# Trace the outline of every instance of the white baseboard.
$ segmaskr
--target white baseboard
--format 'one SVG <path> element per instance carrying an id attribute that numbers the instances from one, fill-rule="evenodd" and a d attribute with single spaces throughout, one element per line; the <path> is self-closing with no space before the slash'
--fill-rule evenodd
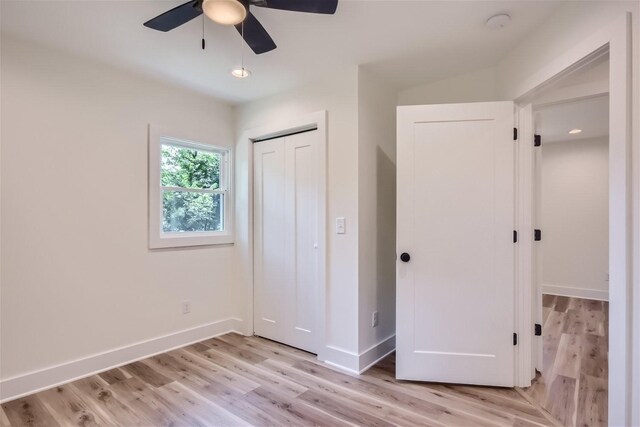
<path id="1" fill-rule="evenodd" d="M 335 346 L 327 345 L 322 353 L 322 356 L 318 359 L 328 364 L 351 373 L 358 374 L 359 372 L 358 354 Z"/>
<path id="2" fill-rule="evenodd" d="M 609 292 L 604 290 L 597 290 L 553 285 L 545 284 L 547 285 L 542 285 L 542 293 L 546 294 L 573 297 L 588 299 L 607 301 L 609 300 Z"/>
<path id="3" fill-rule="evenodd" d="M 359 355 L 359 374 L 364 372 L 395 350 L 396 344 L 396 339 L 395 334 L 373 346 Z"/>
<path id="4" fill-rule="evenodd" d="M 326 346 L 325 351 L 323 355 L 325 363 L 354 374 L 361 374 L 395 350 L 395 335 L 393 335 L 364 351 L 358 354 L 350 351 L 333 346 Z"/>
<path id="5" fill-rule="evenodd" d="M 243 320 L 235 318 L 229 318 L 215 322 L 122 347 L 43 369 L 5 379 L 0 382 L 0 402 L 4 402 L 82 378 L 158 354 L 230 332 L 242 331 Z"/>

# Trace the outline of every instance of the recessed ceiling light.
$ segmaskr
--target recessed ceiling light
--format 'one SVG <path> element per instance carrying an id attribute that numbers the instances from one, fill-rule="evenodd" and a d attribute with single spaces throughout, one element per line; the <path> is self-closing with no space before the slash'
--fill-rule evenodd
<path id="1" fill-rule="evenodd" d="M 239 67 L 232 70 L 231 74 L 235 77 L 241 79 L 243 79 L 249 77 L 251 73 L 250 72 L 249 70 L 243 67 Z"/>
<path id="2" fill-rule="evenodd" d="M 499 14 L 492 16 L 487 20 L 485 25 L 489 28 L 494 29 L 499 29 L 503 28 L 507 26 L 511 19 L 510 15 L 506 14 Z"/>
<path id="3" fill-rule="evenodd" d="M 212 20 L 223 25 L 236 25 L 243 21 L 247 15 L 247 11 L 244 5 L 239 0 L 204 0 L 201 7 L 204 14 Z"/>
<path id="4" fill-rule="evenodd" d="M 583 130 L 575 128 L 577 129 L 573 129 L 568 132 L 570 134 L 578 134 L 582 132 L 582 131 Z"/>

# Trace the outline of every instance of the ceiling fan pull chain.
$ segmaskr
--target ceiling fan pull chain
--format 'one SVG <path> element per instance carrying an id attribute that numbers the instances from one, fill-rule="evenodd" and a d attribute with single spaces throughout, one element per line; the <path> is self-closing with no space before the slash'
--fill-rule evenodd
<path id="1" fill-rule="evenodd" d="M 241 24 L 241 68 L 243 75 L 245 71 L 244 64 L 244 48 L 245 44 L 244 35 L 244 20 Z"/>
<path id="2" fill-rule="evenodd" d="M 201 47 L 202 45 L 202 50 L 205 50 L 205 16 L 203 13 L 202 18 L 202 42 Z"/>

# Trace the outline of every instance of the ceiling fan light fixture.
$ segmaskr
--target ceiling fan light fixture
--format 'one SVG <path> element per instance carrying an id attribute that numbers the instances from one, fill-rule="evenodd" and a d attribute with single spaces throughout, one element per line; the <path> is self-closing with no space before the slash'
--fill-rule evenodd
<path id="1" fill-rule="evenodd" d="M 247 15 L 247 11 L 244 5 L 239 0 L 204 0 L 202 4 L 202 10 L 207 17 L 216 22 L 223 25 L 236 25 L 244 21 Z"/>
<path id="2" fill-rule="evenodd" d="M 239 67 L 232 70 L 231 73 L 233 76 L 239 79 L 243 79 L 249 77 L 251 74 L 249 70 L 244 67 Z"/>

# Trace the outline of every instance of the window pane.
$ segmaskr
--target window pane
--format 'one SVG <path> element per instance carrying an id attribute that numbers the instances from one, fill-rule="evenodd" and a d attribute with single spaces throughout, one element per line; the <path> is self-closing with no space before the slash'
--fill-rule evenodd
<path id="1" fill-rule="evenodd" d="M 175 187 L 205 189 L 220 189 L 220 167 L 221 157 L 220 153 L 204 151 L 167 144 L 162 144 L 161 151 L 161 185 L 167 187 Z"/>
<path id="2" fill-rule="evenodd" d="M 224 227 L 223 222 L 223 207 L 224 199 L 222 194 L 200 193 L 177 191 L 163 191 L 163 232 L 193 232 L 216 231 L 223 231 Z"/>

